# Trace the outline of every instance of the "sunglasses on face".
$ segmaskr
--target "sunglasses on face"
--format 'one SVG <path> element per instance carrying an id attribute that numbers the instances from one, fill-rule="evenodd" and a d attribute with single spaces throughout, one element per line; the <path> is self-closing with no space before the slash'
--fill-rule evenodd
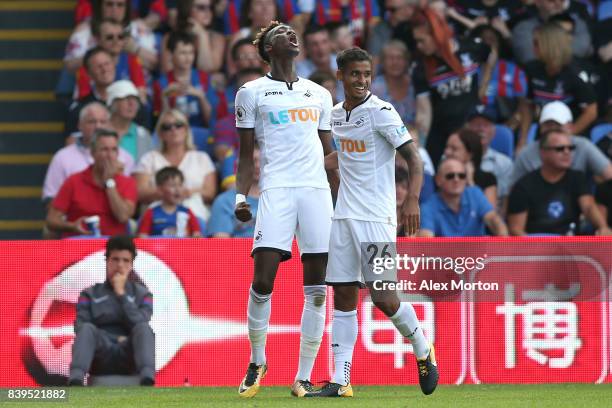
<path id="1" fill-rule="evenodd" d="M 544 149 L 551 151 L 554 151 L 558 153 L 565 152 L 565 151 L 572 152 L 576 149 L 576 146 L 572 144 L 573 145 L 569 145 L 549 146 Z"/>
<path id="2" fill-rule="evenodd" d="M 163 123 L 160 127 L 161 131 L 167 132 L 173 129 L 180 129 L 184 127 L 185 125 L 185 123 L 177 121 L 178 122 L 170 123 Z"/>
<path id="3" fill-rule="evenodd" d="M 466 179 L 466 173 L 460 173 L 450 172 L 452 173 L 448 173 L 443 177 L 447 180 L 451 180 L 455 179 L 464 180 Z"/>
<path id="4" fill-rule="evenodd" d="M 105 36 L 104 35 L 104 39 L 107 41 L 122 40 L 123 40 L 126 38 L 127 34 L 123 33 L 119 34 L 109 34 Z"/>

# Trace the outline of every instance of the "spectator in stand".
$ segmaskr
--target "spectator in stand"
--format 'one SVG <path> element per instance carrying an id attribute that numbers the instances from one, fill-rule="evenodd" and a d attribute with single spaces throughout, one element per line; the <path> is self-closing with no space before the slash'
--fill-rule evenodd
<path id="1" fill-rule="evenodd" d="M 72 356 L 68 385 L 73 386 L 84 386 L 85 374 L 131 374 L 135 372 L 140 376 L 140 385 L 153 386 L 155 381 L 155 335 L 149 324 L 153 311 L 153 297 L 150 291 L 134 274 L 134 260 L 136 256 L 136 248 L 132 239 L 125 236 L 116 236 L 109 239 L 106 244 L 105 260 L 106 280 L 84 289 L 79 296 L 76 308 L 76 319 L 74 325 L 75 338 L 72 347 Z"/>
<path id="2" fill-rule="evenodd" d="M 467 186 L 467 177 L 465 165 L 456 159 L 446 159 L 441 162 L 436 177 L 436 183 L 439 190 L 421 207 L 421 228 L 417 235 L 423 237 L 485 236 L 485 225 L 491 230 L 494 235 L 503 236 L 508 235 L 507 227 L 479 188 L 475 186 Z"/>
<path id="3" fill-rule="evenodd" d="M 143 156 L 133 173 L 137 181 L 139 201 L 147 205 L 162 198 L 155 184 L 155 174 L 164 167 L 173 166 L 179 168 L 185 176 L 185 182 L 182 192 L 182 204 L 188 208 L 199 218 L 207 220 L 210 214 L 207 204 L 212 203 L 217 191 L 217 180 L 215 168 L 209 156 L 204 152 L 195 150 L 193 143 L 193 137 L 186 116 L 180 111 L 175 109 L 161 113 L 155 130 L 161 140 L 161 149 L 151 151 Z"/>
<path id="4" fill-rule="evenodd" d="M 138 96 L 138 91 L 130 81 L 126 80 L 119 80 L 107 88 L 107 103 L 111 112 L 110 125 L 120 136 L 120 147 L 128 151 L 136 163 L 142 156 L 153 148 L 151 136 L 147 129 L 138 125 L 134 122 L 140 108 Z"/>
<path id="5" fill-rule="evenodd" d="M 420 134 L 427 134 L 426 148 L 435 166 L 438 163 L 450 133 L 462 126 L 471 112 L 479 103 L 478 87 L 480 71 L 491 72 L 494 63 L 490 61 L 483 64 L 489 57 L 489 47 L 482 42 L 470 40 L 456 40 L 446 21 L 435 11 L 428 7 L 414 14 L 413 32 L 417 47 L 423 55 L 413 73 L 413 82 L 417 96 L 415 121 Z"/>
<path id="6" fill-rule="evenodd" d="M 527 74 L 529 87 L 528 94 L 529 102 L 534 103 L 540 108 L 548 102 L 557 101 L 564 101 L 570 108 L 575 119 L 570 132 L 579 136 L 588 130 L 597 117 L 597 98 L 592 86 L 579 75 L 579 70 L 572 61 L 569 36 L 558 23 L 550 22 L 537 27 L 534 34 L 535 52 L 538 59 L 528 63 L 525 68 Z M 533 118 L 532 109 L 523 109 L 521 113 L 521 137 L 518 144 L 519 149 L 526 143 L 528 131 Z"/>
<path id="7" fill-rule="evenodd" d="M 325 70 L 326 71 L 316 71 L 312 73 L 308 79 L 314 82 L 328 90 L 332 96 L 332 100 L 334 105 L 339 102 L 337 95 L 338 85 L 337 80 L 334 74 L 329 71 Z"/>
<path id="8" fill-rule="evenodd" d="M 612 179 L 612 165 L 606 157 L 588 138 L 571 136 L 571 143 L 576 147 L 572 156 L 571 169 L 581 171 L 598 183 Z M 556 101 L 545 105 L 542 110 L 539 121 L 539 133 L 543 134 L 552 130 L 561 130 L 571 135 L 572 111 L 562 102 Z M 532 142 L 525 147 L 515 159 L 511 180 L 511 186 L 518 180 L 529 172 L 539 169 L 542 164 L 538 142 Z"/>
<path id="9" fill-rule="evenodd" d="M 524 6 L 520 1 L 506 0 L 457 0 L 454 7 L 449 7 L 447 11 L 449 17 L 458 22 L 468 30 L 473 30 L 478 27 L 484 25 L 490 25 L 500 32 L 506 40 L 511 40 L 511 33 L 510 29 L 511 25 L 524 10 Z"/>
<path id="10" fill-rule="evenodd" d="M 260 169 L 260 151 L 256 144 L 254 151 L 254 165 L 253 182 L 247 196 L 247 203 L 251 206 L 251 210 L 254 215 L 252 219 L 246 222 L 242 222 L 236 219 L 234 212 L 236 191 L 233 187 L 222 193 L 215 199 L 212 208 L 212 212 L 208 226 L 207 235 L 216 238 L 237 237 L 252 238 L 254 234 L 259 195 L 260 195 L 259 185 Z"/>
<path id="11" fill-rule="evenodd" d="M 220 71 L 222 67 L 225 50 L 225 39 L 223 35 L 215 31 L 212 27 L 214 21 L 213 0 L 186 0 L 178 2 L 177 12 L 178 12 L 176 25 L 173 32 L 189 33 L 195 37 L 196 53 L 196 68 L 207 73 L 212 73 Z M 172 52 L 168 47 L 169 34 L 163 37 L 162 46 L 162 72 L 167 72 L 172 70 Z"/>
<path id="12" fill-rule="evenodd" d="M 482 77 L 479 89 L 479 95 L 488 110 L 496 117 L 496 121 L 505 123 L 511 130 L 516 130 L 520 124 L 521 112 L 518 108 L 526 108 L 524 101 L 527 94 L 527 80 L 525 72 L 515 63 L 504 57 L 510 51 L 505 45 L 501 33 L 492 26 L 486 25 L 480 25 L 470 32 L 471 39 L 479 38 L 494 51 L 493 55 L 498 57 L 495 61 L 493 70 L 486 78 Z"/>
<path id="13" fill-rule="evenodd" d="M 158 62 L 155 39 L 151 30 L 143 21 L 138 19 L 131 21 L 131 0 L 99 0 L 94 2 L 92 19 L 84 21 L 77 26 L 69 39 L 64 59 L 65 66 L 69 71 L 74 72 L 82 65 L 82 60 L 85 53 L 97 44 L 102 46 L 100 42 L 105 36 L 96 36 L 96 32 L 100 30 L 104 20 L 115 21 L 120 27 L 120 31 L 124 36 L 124 40 L 121 45 L 132 55 L 140 60 L 147 69 L 156 69 Z"/>
<path id="14" fill-rule="evenodd" d="M 336 56 L 332 51 L 332 44 L 327 30 L 321 26 L 312 26 L 307 28 L 304 34 L 304 48 L 306 52 L 306 59 L 296 62 L 296 68 L 298 76 L 307 78 L 315 71 L 329 71 L 333 73 L 337 72 Z"/>
<path id="15" fill-rule="evenodd" d="M 98 102 L 90 102 L 80 111 L 78 129 L 80 133 L 74 142 L 59 150 L 53 157 L 49 165 L 45 179 L 43 189 L 43 202 L 49 202 L 55 197 L 67 178 L 76 173 L 84 170 L 94 163 L 94 159 L 91 153 L 91 143 L 97 130 L 108 128 L 110 124 L 110 116 L 107 107 Z M 128 152 L 119 147 L 118 158 L 118 164 L 121 170 L 126 176 L 130 175 L 134 166 L 134 160 Z"/>
<path id="16" fill-rule="evenodd" d="M 282 21 L 287 21 L 282 18 L 281 8 L 275 0 L 241 0 L 239 19 L 240 29 L 229 36 L 228 43 L 228 50 L 231 50 L 236 42 L 244 38 L 255 38 L 261 29 L 267 26 L 271 20 Z M 226 58 L 226 66 L 227 72 L 231 75 L 236 72 L 231 56 L 228 51 Z"/>
<path id="17" fill-rule="evenodd" d="M 411 63 L 411 58 L 410 53 L 404 43 L 398 40 L 392 40 L 384 46 L 381 56 L 381 74 L 375 77 L 371 85 L 371 91 L 380 98 L 391 103 L 398 113 L 404 123 L 413 124 L 415 120 L 415 94 L 409 70 Z"/>
<path id="18" fill-rule="evenodd" d="M 67 137 L 77 130 L 77 125 L 81 109 L 85 106 L 94 101 L 100 102 L 106 105 L 107 95 L 107 89 L 115 80 L 115 67 L 111 55 L 101 47 L 95 47 L 85 53 L 83 65 L 92 80 L 91 92 L 86 96 L 74 101 L 69 108 L 67 115 L 65 130 Z"/>
<path id="19" fill-rule="evenodd" d="M 513 166 L 512 159 L 490 147 L 491 142 L 496 135 L 495 118 L 494 113 L 486 108 L 479 110 L 475 110 L 470 116 L 466 125 L 466 128 L 478 134 L 482 145 L 483 154 L 481 162 L 480 169 L 485 172 L 492 173 L 495 177 L 497 181 L 497 203 L 496 207 L 500 214 L 505 214 L 504 202 L 509 193 L 511 177 Z"/>
<path id="20" fill-rule="evenodd" d="M 161 74 L 154 87 L 154 112 L 158 114 L 169 109 L 176 108 L 182 111 L 188 118 L 191 126 L 208 127 L 213 113 L 212 100 L 217 103 L 217 95 L 210 83 L 209 75 L 193 67 L 196 53 L 195 47 L 196 41 L 194 34 L 177 31 L 170 34 L 167 41 L 167 47 L 172 59 L 172 70 L 166 74 Z"/>
<path id="21" fill-rule="evenodd" d="M 324 26 L 332 22 L 348 22 L 353 37 L 357 46 L 364 46 L 365 34 L 373 29 L 380 20 L 381 15 L 378 0 L 342 0 L 338 1 L 332 0 L 317 1 L 313 13 L 313 24 L 321 26 Z"/>
<path id="22" fill-rule="evenodd" d="M 155 30 L 160 24 L 162 22 L 166 20 L 168 12 L 166 6 L 166 0 L 132 0 L 127 6 L 128 8 L 132 4 L 132 13 L 130 13 L 133 18 L 142 18 L 142 20 L 151 30 Z M 99 0 L 78 0 L 78 1 L 75 11 L 75 17 L 76 25 L 92 17 L 92 2 L 99 2 Z M 109 2 L 109 6 L 119 9 L 126 7 L 120 2 L 114 2 L 114 4 Z"/>
<path id="23" fill-rule="evenodd" d="M 609 180 L 606 182 L 598 185 L 596 190 L 595 197 L 599 210 L 609 226 L 612 226 L 612 180 Z"/>
<path id="24" fill-rule="evenodd" d="M 255 16 L 258 12 L 267 11 L 261 7 L 269 7 L 270 2 L 258 2 L 258 4 L 251 4 L 245 5 L 246 0 L 222 0 L 215 3 L 215 14 L 221 18 L 225 36 L 230 36 L 235 34 L 245 27 L 248 27 L 250 24 L 243 14 L 250 12 L 251 7 L 253 7 Z M 276 0 L 276 7 L 283 12 L 283 21 L 288 23 L 295 29 L 297 33 L 302 34 L 305 26 L 310 19 L 315 6 L 315 0 Z"/>
<path id="25" fill-rule="evenodd" d="M 120 80 L 127 79 L 131 80 L 138 89 L 141 102 L 146 103 L 147 90 L 146 89 L 145 76 L 139 58 L 125 50 L 125 46 L 127 39 L 127 35 L 124 31 L 122 25 L 112 20 L 106 19 L 100 23 L 99 30 L 94 33 L 99 45 L 111 55 L 115 66 L 115 80 Z M 79 99 L 87 96 L 92 90 L 91 78 L 89 76 L 85 67 L 81 66 L 77 73 L 77 86 L 76 97 Z"/>
<path id="26" fill-rule="evenodd" d="M 337 54 L 343 50 L 351 48 L 355 46 L 355 42 L 350 26 L 347 22 L 330 22 L 325 25 L 325 28 L 328 30 L 333 53 Z"/>
<path id="27" fill-rule="evenodd" d="M 232 48 L 230 53 L 232 65 L 234 72 L 230 72 L 230 87 L 232 87 L 231 93 L 234 98 L 237 91 L 235 84 L 236 79 L 235 77 L 236 73 L 246 69 L 254 68 L 256 69 L 267 70 L 267 66 L 259 56 L 257 49 L 253 43 L 253 39 L 249 37 L 250 38 L 243 38 L 237 41 Z"/>
<path id="28" fill-rule="evenodd" d="M 65 237 L 75 235 L 91 235 L 92 231 L 86 228 L 83 222 L 85 218 L 96 215 L 100 217 L 99 227 L 101 235 L 112 235 L 128 233 L 128 221 L 134 215 L 137 198 L 137 189 L 134 180 L 121 174 L 122 166 L 118 159 L 119 152 L 118 137 L 117 133 L 111 130 L 97 129 L 91 145 L 91 153 L 94 160 L 93 164 L 84 170 L 70 176 L 64 183 L 51 204 L 46 219 L 48 230 L 59 233 Z"/>
<path id="29" fill-rule="evenodd" d="M 202 237 L 199 222 L 191 210 L 181 205 L 184 176 L 182 172 L 176 167 L 165 167 L 158 171 L 155 176 L 155 182 L 162 200 L 148 208 L 142 216 L 138 230 L 138 237 L 145 238 L 151 236 L 180 237 Z"/>
<path id="30" fill-rule="evenodd" d="M 512 235 L 538 234 L 573 235 L 578 231 L 579 220 L 581 212 L 589 220 L 596 230 L 597 235 L 610 235 L 612 232 L 598 209 L 584 173 L 571 169 L 573 152 L 576 147 L 572 142 L 571 135 L 563 130 L 552 130 L 542 134 L 539 143 L 540 156 L 542 164 L 539 169 L 531 172 L 521 178 L 513 188 L 509 198 L 508 211 L 508 218 L 509 228 Z"/>
<path id="31" fill-rule="evenodd" d="M 444 157 L 459 160 L 465 165 L 468 186 L 477 186 L 482 190 L 488 200 L 494 208 L 497 208 L 497 181 L 494 175 L 481 169 L 482 153 L 482 141 L 480 135 L 468 129 L 464 128 L 456 132 L 452 133 L 447 142 L 444 152 Z"/>
<path id="32" fill-rule="evenodd" d="M 213 131 L 214 139 L 214 154 L 217 162 L 223 162 L 230 154 L 230 149 L 237 153 L 239 145 L 239 137 L 236 130 L 234 109 L 232 108 L 229 114 L 220 119 L 215 123 Z M 236 76 L 237 84 L 236 82 L 237 89 L 244 85 L 245 83 L 259 78 L 264 75 L 264 71 L 260 68 L 248 68 L 238 72 Z M 223 184 L 226 183 L 224 175 L 221 178 Z M 225 176 L 234 175 L 233 168 L 231 164 L 232 173 Z M 236 95 L 230 99 L 233 101 Z"/>
<path id="33" fill-rule="evenodd" d="M 537 27 L 546 22 L 553 16 L 564 12 L 571 5 L 572 1 L 534 0 L 536 11 L 536 15 L 521 21 L 514 26 L 512 33 L 514 57 L 519 64 L 523 65 L 536 58 L 536 54 L 534 44 L 534 32 Z M 571 47 L 573 55 L 577 57 L 587 57 L 591 55 L 593 50 L 587 21 L 577 14 L 572 15 L 575 21 L 575 33 Z"/>
<path id="34" fill-rule="evenodd" d="M 368 52 L 373 56 L 374 68 L 378 66 L 383 47 L 392 39 L 397 39 L 404 42 L 410 51 L 415 51 L 416 46 L 412 32 L 410 21 L 415 11 L 419 5 L 420 0 L 384 0 L 386 17 L 376 24 L 368 36 L 367 47 Z"/>

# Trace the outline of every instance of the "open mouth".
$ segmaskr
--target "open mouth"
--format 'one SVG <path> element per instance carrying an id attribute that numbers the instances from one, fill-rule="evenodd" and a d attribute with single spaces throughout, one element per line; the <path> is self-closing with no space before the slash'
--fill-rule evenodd
<path id="1" fill-rule="evenodd" d="M 289 44 L 290 44 L 295 47 L 298 47 L 299 45 L 299 43 L 296 35 L 294 34 L 289 37 Z"/>
<path id="2" fill-rule="evenodd" d="M 364 86 L 354 86 L 353 88 L 359 92 L 364 92 L 368 89 Z"/>

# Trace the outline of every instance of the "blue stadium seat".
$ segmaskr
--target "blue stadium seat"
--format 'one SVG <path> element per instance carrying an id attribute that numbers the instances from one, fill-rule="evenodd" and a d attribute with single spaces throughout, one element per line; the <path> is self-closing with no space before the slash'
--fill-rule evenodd
<path id="1" fill-rule="evenodd" d="M 192 126 L 191 128 L 193 136 L 193 140 L 194 144 L 198 150 L 206 152 L 213 160 L 214 156 L 214 140 L 212 132 L 207 128 Z"/>
<path id="2" fill-rule="evenodd" d="M 511 129 L 504 125 L 496 125 L 495 128 L 496 130 L 495 135 L 491 143 L 490 147 L 497 151 L 506 155 L 512 159 L 514 152 L 514 135 Z"/>
<path id="3" fill-rule="evenodd" d="M 596 144 L 604 137 L 609 133 L 612 132 L 612 123 L 603 123 L 592 128 L 590 136 L 591 141 L 595 144 Z"/>

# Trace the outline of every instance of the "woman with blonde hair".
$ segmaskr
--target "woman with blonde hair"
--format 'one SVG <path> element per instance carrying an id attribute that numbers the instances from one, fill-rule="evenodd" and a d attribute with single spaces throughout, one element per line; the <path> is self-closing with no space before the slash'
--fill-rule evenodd
<path id="1" fill-rule="evenodd" d="M 384 46 L 381 53 L 381 61 L 382 73 L 374 78 L 371 85 L 372 93 L 384 100 L 390 102 L 397 111 L 402 119 L 403 123 L 414 123 L 416 107 L 415 102 L 414 90 L 409 72 L 411 60 L 411 55 L 405 43 L 399 40 L 392 40 Z"/>
<path id="2" fill-rule="evenodd" d="M 586 131 L 597 117 L 597 101 L 594 89 L 581 74 L 572 57 L 572 42 L 571 37 L 558 22 L 549 22 L 541 25 L 534 31 L 534 49 L 537 59 L 526 64 L 525 69 L 528 80 L 528 104 L 535 104 L 539 110 L 543 105 L 553 101 L 561 101 L 568 105 L 572 111 L 573 117 L 577 119 L 572 123 L 568 124 L 572 133 L 578 135 Z M 521 132 L 519 147 L 526 143 L 529 126 L 533 120 L 533 107 L 529 105 L 529 109 L 523 109 Z"/>
<path id="3" fill-rule="evenodd" d="M 195 149 L 193 138 L 186 116 L 180 111 L 176 109 L 165 111 L 160 115 L 156 128 L 156 132 L 160 140 L 160 149 L 149 152 L 143 156 L 137 165 L 134 174 L 137 182 L 139 201 L 147 205 L 162 198 L 155 185 L 154 177 L 156 172 L 164 167 L 171 166 L 179 168 L 185 177 L 182 193 L 183 204 L 190 209 L 198 217 L 206 220 L 210 214 L 208 206 L 213 200 L 217 191 L 217 177 L 214 165 L 207 153 Z"/>

